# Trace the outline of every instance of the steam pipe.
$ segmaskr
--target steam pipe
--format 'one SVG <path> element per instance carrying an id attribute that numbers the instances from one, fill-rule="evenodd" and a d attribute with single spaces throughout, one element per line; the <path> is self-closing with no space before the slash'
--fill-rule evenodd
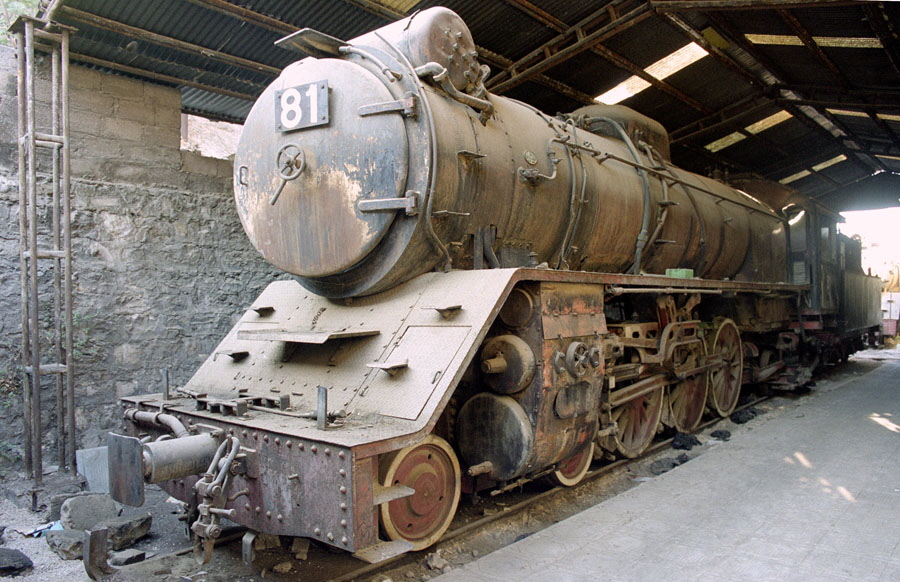
<path id="1" fill-rule="evenodd" d="M 172 415 L 164 413 L 155 413 L 147 411 L 141 411 L 134 409 L 129 409 L 125 411 L 125 419 L 132 422 L 149 426 L 166 428 L 177 438 L 188 436 L 189 432 L 182 422 Z"/>

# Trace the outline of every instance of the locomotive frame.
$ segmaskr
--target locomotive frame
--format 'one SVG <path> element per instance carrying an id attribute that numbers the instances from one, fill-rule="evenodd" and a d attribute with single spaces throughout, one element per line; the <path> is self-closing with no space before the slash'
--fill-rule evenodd
<path id="1" fill-rule="evenodd" d="M 264 93 L 248 120 L 234 170 L 238 210 L 251 241 L 271 262 L 300 276 L 298 281 L 275 281 L 262 293 L 187 384 L 171 393 L 124 397 L 128 435 L 109 434 L 111 493 L 121 503 L 140 505 L 145 481 L 156 483 L 191 506 L 197 555 L 207 560 L 226 517 L 259 532 L 312 538 L 373 562 L 433 544 L 449 526 L 463 491 L 504 490 L 541 477 L 572 486 L 584 476 L 593 458 L 640 456 L 660 430 L 693 431 L 704 414 L 729 416 L 745 382 L 790 389 L 804 384 L 824 361 L 841 359 L 878 336 L 878 279 L 862 274 L 859 245 L 835 232 L 836 217 L 807 200 L 776 208 L 723 184 L 679 170 L 668 161 L 667 138 L 657 124 L 623 108 L 588 108 L 558 119 L 484 91 L 484 76 L 465 25 L 451 11 L 434 8 L 349 42 L 306 30 L 283 42 L 325 58 L 300 60 Z M 373 95 L 343 94 L 341 83 L 362 82 Z"/>

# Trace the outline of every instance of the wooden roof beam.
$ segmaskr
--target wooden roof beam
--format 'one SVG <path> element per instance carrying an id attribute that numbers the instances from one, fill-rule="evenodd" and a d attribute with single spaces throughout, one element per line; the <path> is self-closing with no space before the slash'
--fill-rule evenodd
<path id="1" fill-rule="evenodd" d="M 589 49 L 596 44 L 644 20 L 652 14 L 646 4 L 640 4 L 623 14 L 616 12 L 610 14 L 609 5 L 593 13 L 583 20 L 534 50 L 499 73 L 489 81 L 488 88 L 497 93 L 507 90 Z M 623 5 L 629 8 L 634 4 L 629 2 Z"/>
<path id="2" fill-rule="evenodd" d="M 741 78 L 751 86 L 759 90 L 764 89 L 767 85 L 755 75 L 744 67 L 729 55 L 708 41 L 705 36 L 686 21 L 676 14 L 668 13 L 663 13 L 662 16 L 677 30 L 688 38 L 702 47 L 717 61 L 727 69 Z"/>
<path id="3" fill-rule="evenodd" d="M 595 54 L 604 58 L 620 68 L 627 71 L 649 83 L 656 88 L 696 110 L 707 115 L 712 114 L 713 110 L 705 105 L 662 80 L 648 74 L 644 69 L 604 46 L 598 43 L 589 50 Z M 540 22 L 552 30 L 562 33 L 570 28 L 566 23 L 536 6 L 527 0 L 504 0 L 509 4 L 520 10 L 530 17 Z"/>
<path id="4" fill-rule="evenodd" d="M 859 0 L 651 0 L 651 4 L 656 11 L 661 13 L 678 12 L 695 12 L 763 10 L 771 10 L 777 8 L 786 9 L 827 6 L 859 6 Z"/>
<path id="5" fill-rule="evenodd" d="M 868 3 L 862 6 L 867 17 L 870 27 L 879 39 L 892 66 L 897 73 L 900 73 L 900 36 L 886 14 L 882 3 Z"/>
<path id="6" fill-rule="evenodd" d="M 270 76 L 277 76 L 280 72 L 279 68 L 256 62 L 229 54 L 162 35 L 66 6 L 59 6 L 59 13 L 62 17 L 100 29 L 161 46 L 178 51 L 203 57 L 229 65 Z"/>
<path id="7" fill-rule="evenodd" d="M 788 10 L 777 10 L 779 15 L 798 36 L 809 51 L 813 53 L 817 60 L 828 69 L 832 76 L 844 87 L 849 87 L 849 82 L 843 73 L 818 45 L 809 32 L 802 24 L 796 16 Z"/>
<path id="8" fill-rule="evenodd" d="M 870 120 L 874 122 L 889 138 L 895 147 L 900 148 L 900 139 L 890 126 L 883 119 L 878 116 L 876 111 L 870 109 L 865 112 L 868 114 Z"/>
<path id="9" fill-rule="evenodd" d="M 708 132 L 721 128 L 732 129 L 737 118 L 752 114 L 771 106 L 773 101 L 761 95 L 754 94 L 739 101 L 721 110 L 669 132 L 670 143 L 674 144 L 692 140 Z"/>
<path id="10" fill-rule="evenodd" d="M 97 66 L 117 71 L 138 77 L 142 77 L 178 86 L 185 86 L 221 95 L 249 101 L 256 101 L 257 94 L 243 93 L 211 85 L 138 68 L 70 51 L 70 57 L 73 62 Z"/>
<path id="11" fill-rule="evenodd" d="M 223 0 L 187 0 L 188 2 L 207 9 L 224 15 L 233 17 L 279 34 L 286 35 L 296 32 L 299 28 L 289 24 L 254 11 Z"/>

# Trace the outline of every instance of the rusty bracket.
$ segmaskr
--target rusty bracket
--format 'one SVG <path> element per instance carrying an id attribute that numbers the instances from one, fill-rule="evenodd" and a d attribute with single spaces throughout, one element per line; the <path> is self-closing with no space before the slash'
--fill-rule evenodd
<path id="1" fill-rule="evenodd" d="M 235 362 L 239 362 L 246 358 L 250 355 L 248 351 L 219 351 L 214 353 L 213 357 L 213 361 L 217 360 L 217 356 L 222 355 L 227 356 Z"/>
<path id="2" fill-rule="evenodd" d="M 367 200 L 359 200 L 358 205 L 359 211 L 364 212 L 373 212 L 389 210 L 404 210 L 407 216 L 412 216 L 418 214 L 418 192 L 411 191 L 407 191 L 406 196 L 398 198 L 386 198 Z"/>
<path id="3" fill-rule="evenodd" d="M 408 367 L 408 359 L 402 359 L 404 360 L 389 362 L 374 362 L 366 365 L 366 367 L 380 369 L 386 371 L 390 376 L 394 376 L 404 369 Z"/>
<path id="4" fill-rule="evenodd" d="M 358 115 L 362 117 L 386 113 L 400 112 L 404 117 L 413 118 L 417 117 L 417 102 L 416 95 L 408 92 L 403 99 L 392 101 L 376 103 L 362 106 L 358 108 Z"/>
<path id="5" fill-rule="evenodd" d="M 294 50 L 303 54 L 318 57 L 337 57 L 341 55 L 340 48 L 346 44 L 346 41 L 334 37 L 310 28 L 304 28 L 280 39 L 273 44 L 284 49 Z"/>
<path id="6" fill-rule="evenodd" d="M 442 318 L 447 319 L 452 317 L 459 313 L 463 309 L 461 304 L 442 307 L 438 306 L 422 308 L 425 309 L 432 309 L 436 311 L 440 314 Z"/>
<path id="7" fill-rule="evenodd" d="M 478 152 L 474 152 L 469 150 L 458 150 L 457 155 L 458 159 L 466 166 L 476 161 L 486 157 L 486 155 L 482 153 Z"/>

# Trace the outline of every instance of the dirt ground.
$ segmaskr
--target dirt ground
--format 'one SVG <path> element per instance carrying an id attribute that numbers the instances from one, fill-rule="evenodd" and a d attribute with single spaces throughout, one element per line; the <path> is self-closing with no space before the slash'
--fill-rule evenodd
<path id="1" fill-rule="evenodd" d="M 183 522 L 177 520 L 178 507 L 162 490 L 148 488 L 148 507 L 128 512 L 152 512 L 154 519 L 151 534 L 136 547 L 158 556 L 119 572 L 111 579 L 116 581 L 213 582 L 288 580 L 320 581 L 340 579 L 363 564 L 345 554 L 329 552 L 326 548 L 312 545 L 307 560 L 297 560 L 287 549 L 259 551 L 252 568 L 241 563 L 240 538 L 217 549 L 211 563 L 201 566 L 192 557 Z M 676 458 L 682 452 L 667 448 L 637 462 L 615 470 L 583 487 L 566 491 L 552 500 L 515 515 L 440 544 L 430 550 L 411 555 L 386 570 L 356 578 L 376 582 L 429 579 L 441 573 L 441 569 L 457 567 L 654 477 L 651 464 Z M 80 582 L 89 580 L 79 560 L 62 561 L 40 537 L 26 537 L 27 533 L 46 524 L 45 513 L 30 512 L 30 497 L 15 495 L 27 488 L 27 481 L 13 477 L 0 484 L 0 526 L 4 526 L 3 547 L 21 550 L 34 562 L 34 569 L 15 579 L 31 582 Z M 752 430 L 765 423 L 765 419 L 803 405 L 803 398 L 778 397 L 759 406 L 763 414 L 747 424 L 737 425 L 727 419 L 697 435 L 702 444 L 686 453 L 692 459 L 722 442 L 708 434 L 714 430 Z M 900 359 L 900 348 L 863 351 L 855 355 L 849 365 L 817 381 L 817 391 L 824 391 L 843 380 L 865 373 L 881 360 Z M 514 492 L 474 503 L 461 501 L 459 518 L 451 530 L 488 514 L 506 512 L 517 503 L 540 489 L 529 488 L 523 492 Z M 178 549 L 184 550 L 181 556 L 170 555 Z"/>

